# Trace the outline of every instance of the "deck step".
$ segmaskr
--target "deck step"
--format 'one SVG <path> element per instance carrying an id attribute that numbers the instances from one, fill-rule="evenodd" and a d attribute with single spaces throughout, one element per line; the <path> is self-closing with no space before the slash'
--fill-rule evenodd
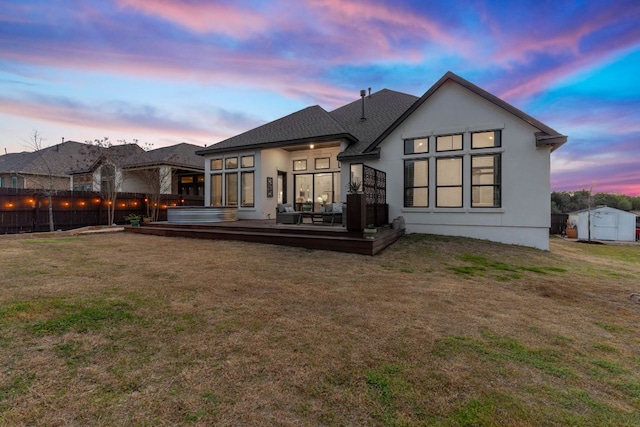
<path id="1" fill-rule="evenodd" d="M 235 224 L 228 226 L 221 225 L 183 224 L 153 223 L 138 227 L 125 226 L 125 232 L 171 237 L 180 237 L 221 240 L 230 240 L 271 244 L 322 250 L 327 250 L 368 255 L 374 255 L 380 252 L 393 243 L 402 235 L 402 231 L 385 228 L 380 229 L 374 240 L 363 239 L 359 233 L 352 233 L 345 230 L 315 230 L 308 227 L 292 228 L 282 228 L 275 226 L 270 227 Z"/>

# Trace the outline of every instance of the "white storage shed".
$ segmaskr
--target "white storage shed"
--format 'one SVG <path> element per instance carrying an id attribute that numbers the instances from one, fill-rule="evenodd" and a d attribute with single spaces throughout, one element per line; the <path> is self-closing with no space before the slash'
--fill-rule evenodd
<path id="1" fill-rule="evenodd" d="M 595 240 L 620 241 L 635 241 L 636 219 L 636 214 L 605 206 L 599 206 L 588 210 L 583 210 L 574 212 L 569 214 L 569 224 L 577 226 L 577 235 L 578 239 L 585 240 L 589 238 L 589 225 L 590 223 L 591 233 L 590 239 Z"/>

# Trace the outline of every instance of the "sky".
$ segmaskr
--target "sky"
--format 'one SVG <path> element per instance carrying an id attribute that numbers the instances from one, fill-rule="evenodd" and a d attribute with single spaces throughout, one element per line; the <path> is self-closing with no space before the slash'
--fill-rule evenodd
<path id="1" fill-rule="evenodd" d="M 331 110 L 359 98 L 359 90 L 371 87 L 373 92 L 385 88 L 420 96 L 449 70 L 516 106 L 569 138 L 568 142 L 551 155 L 551 185 L 554 192 L 583 189 L 640 196 L 640 0 L 549 1 L 323 0 L 220 1 L 176 0 L 0 0 L 0 154 L 32 150 L 34 132 L 41 134 L 44 147 L 66 140 L 83 141 L 107 138 L 112 142 L 137 140 L 157 148 L 182 142 L 206 146 L 314 104 Z"/>

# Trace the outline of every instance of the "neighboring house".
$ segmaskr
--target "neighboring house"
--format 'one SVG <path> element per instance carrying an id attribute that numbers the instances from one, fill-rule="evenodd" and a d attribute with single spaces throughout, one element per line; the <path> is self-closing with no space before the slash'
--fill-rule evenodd
<path id="1" fill-rule="evenodd" d="M 204 196 L 204 179 L 202 158 L 194 153 L 203 147 L 185 143 L 181 143 L 176 145 L 145 151 L 143 155 L 130 157 L 127 162 L 123 163 L 123 168 L 126 178 L 122 191 L 133 192 L 149 192 L 149 171 L 153 171 L 157 176 L 157 189 L 159 194 L 178 194 L 184 196 Z"/>
<path id="2" fill-rule="evenodd" d="M 596 240 L 619 241 L 636 241 L 636 221 L 637 215 L 633 213 L 605 206 L 600 206 L 590 209 L 585 209 L 578 211 L 569 213 L 569 225 L 577 227 L 577 239 L 586 240 L 590 238 Z"/>
<path id="3" fill-rule="evenodd" d="M 12 153 L 0 156 L 0 187 L 34 189 L 86 191 L 99 191 L 107 181 L 121 182 L 121 192 L 148 192 L 153 190 L 161 194 L 174 194 L 203 196 L 204 182 L 202 159 L 194 153 L 202 147 L 184 143 L 148 151 L 144 150 L 136 144 L 126 144 L 104 147 L 72 141 L 67 141 L 38 151 L 30 152 Z"/>
<path id="4" fill-rule="evenodd" d="M 448 72 L 420 98 L 386 89 L 368 95 L 362 91 L 362 98 L 330 112 L 318 106 L 309 107 L 196 152 L 205 158 L 205 206 L 234 206 L 238 208 L 238 218 L 267 218 L 274 214 L 277 203 L 314 203 L 315 210 L 325 203 L 344 201 L 346 187 L 350 181 L 358 181 L 386 197 L 390 218 L 404 217 L 407 232 L 463 236 L 548 249 L 548 233 L 550 217 L 550 153 L 566 142 L 567 137 L 453 73 Z"/>

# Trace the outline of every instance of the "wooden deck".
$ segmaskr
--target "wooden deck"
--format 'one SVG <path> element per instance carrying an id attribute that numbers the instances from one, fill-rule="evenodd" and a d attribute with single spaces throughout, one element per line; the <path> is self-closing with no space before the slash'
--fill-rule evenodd
<path id="1" fill-rule="evenodd" d="M 169 237 L 182 237 L 206 239 L 231 240 L 279 245 L 371 255 L 377 254 L 396 241 L 404 232 L 399 230 L 393 230 L 389 227 L 379 228 L 374 240 L 368 240 L 363 238 L 361 233 L 348 232 L 344 227 L 339 226 L 303 224 L 299 225 L 275 224 L 275 220 L 239 220 L 235 221 L 201 224 L 172 224 L 165 222 L 146 223 L 138 227 L 125 226 L 125 232 L 155 235 Z"/>

